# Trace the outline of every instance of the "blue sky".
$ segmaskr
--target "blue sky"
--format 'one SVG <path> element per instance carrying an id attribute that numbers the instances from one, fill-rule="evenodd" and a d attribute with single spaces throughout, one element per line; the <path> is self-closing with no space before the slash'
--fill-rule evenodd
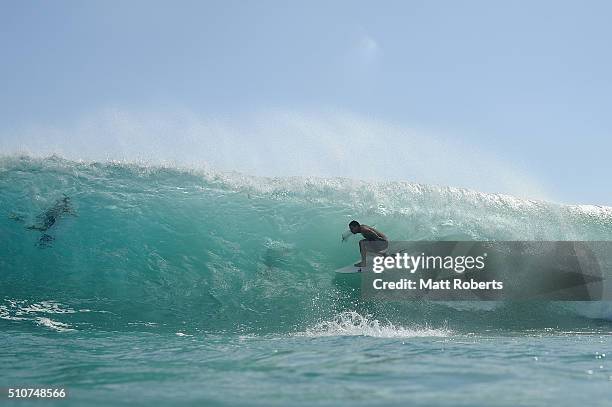
<path id="1" fill-rule="evenodd" d="M 37 138 L 38 143 L 45 138 L 60 137 L 61 130 L 108 111 L 121 112 L 123 118 L 169 116 L 174 123 L 187 111 L 190 117 L 225 118 L 248 134 L 250 123 L 258 123 L 258 119 L 240 120 L 261 111 L 283 111 L 316 121 L 325 116 L 326 135 L 337 123 L 329 118 L 330 112 L 341 112 L 344 118 L 353 116 L 361 129 L 360 119 L 409 128 L 423 140 L 430 135 L 462 154 L 465 148 L 516 170 L 514 176 L 539 185 L 545 198 L 563 202 L 611 205 L 612 145 L 612 55 L 610 51 L 612 2 L 511 1 L 291 2 L 244 2 L 65 1 L 43 2 L 2 2 L 0 16 L 0 134 L 9 150 L 18 136 L 25 145 L 32 128 L 55 130 Z M 447 177 L 427 179 L 427 170 L 397 174 L 412 181 L 454 184 L 450 166 Z M 479 168 L 491 179 L 484 189 L 494 191 L 496 166 Z M 389 143 L 403 149 L 402 131 Z M 463 179 L 456 186 L 482 187 Z M 499 192 L 517 192 L 500 185 Z"/>

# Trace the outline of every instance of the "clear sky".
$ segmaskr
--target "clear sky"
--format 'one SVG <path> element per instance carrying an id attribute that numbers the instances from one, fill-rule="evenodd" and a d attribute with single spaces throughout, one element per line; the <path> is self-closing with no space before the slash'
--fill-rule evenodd
<path id="1" fill-rule="evenodd" d="M 74 128 L 87 117 L 122 111 L 123 117 L 168 117 L 175 123 L 187 111 L 192 125 L 196 117 L 224 117 L 247 134 L 256 112 L 290 112 L 302 122 L 324 116 L 325 135 L 332 138 L 335 121 L 328 118 L 332 111 L 354 119 L 363 133 L 362 119 L 411 129 L 425 139 L 430 133 L 449 146 L 466 146 L 517 170 L 542 188 L 544 197 L 563 202 L 612 205 L 612 159 L 612 54 L 609 49 L 612 39 L 612 1 L 410 1 L 386 2 L 326 1 L 193 1 L 0 1 L 0 134 L 9 150 L 18 136 L 25 145 L 32 128 L 54 128 L 53 134 L 37 136 L 37 144 L 58 135 L 62 128 Z M 428 182 L 427 177 L 408 171 L 402 176 L 416 182 Z M 437 179 L 441 183 L 454 184 L 450 176 Z M 464 180 L 458 186 L 480 187 Z M 402 141 L 396 138 L 391 143 L 402 149 Z M 483 169 L 493 181 L 495 171 Z M 345 119 L 341 132 L 350 131 Z"/>

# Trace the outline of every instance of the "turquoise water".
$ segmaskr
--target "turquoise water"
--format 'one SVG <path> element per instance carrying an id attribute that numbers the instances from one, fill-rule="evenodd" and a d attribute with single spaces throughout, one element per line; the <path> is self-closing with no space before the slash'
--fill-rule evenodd
<path id="1" fill-rule="evenodd" d="M 56 157 L 41 159 L 15 156 L 0 158 L 0 337 L 0 387 L 46 385 L 66 386 L 70 398 L 54 403 L 58 405 L 442 405 L 484 406 L 609 404 L 612 393 L 612 306 L 608 303 L 398 303 L 363 301 L 354 285 L 332 271 L 357 259 L 356 239 L 342 244 L 340 236 L 351 218 L 375 225 L 395 240 L 606 240 L 612 239 L 612 207 L 568 206 L 451 188 L 396 182 L 373 183 L 347 179 L 293 178 L 259 178 L 242 174 L 118 163 L 73 162 Z"/>

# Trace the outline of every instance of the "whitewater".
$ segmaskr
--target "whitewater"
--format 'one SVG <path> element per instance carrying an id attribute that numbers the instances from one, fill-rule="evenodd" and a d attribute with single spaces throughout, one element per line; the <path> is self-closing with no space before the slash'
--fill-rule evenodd
<path id="1" fill-rule="evenodd" d="M 72 394 L 57 405 L 98 405 L 106 392 L 121 395 L 113 405 L 148 405 L 171 400 L 179 404 L 284 405 L 288 404 L 413 405 L 574 405 L 588 400 L 590 405 L 605 405 L 612 391 L 612 367 L 606 361 L 612 353 L 612 306 L 605 302 L 563 303 L 454 303 L 366 301 L 355 286 L 333 271 L 358 260 L 357 241 L 340 239 L 352 218 L 377 227 L 395 240 L 571 240 L 604 241 L 612 239 L 612 207 L 589 205 L 567 205 L 467 189 L 397 181 L 369 181 L 338 177 L 263 177 L 238 172 L 116 161 L 72 160 L 56 156 L 5 155 L 0 158 L 0 337 L 9 351 L 1 353 L 0 384 L 65 384 Z M 535 398 L 534 388 L 548 386 L 549 390 Z M 447 398 L 444 386 L 460 389 Z M 577 390 L 568 396 L 562 386 L 572 386 Z M 475 394 L 475 385 L 488 389 Z"/>

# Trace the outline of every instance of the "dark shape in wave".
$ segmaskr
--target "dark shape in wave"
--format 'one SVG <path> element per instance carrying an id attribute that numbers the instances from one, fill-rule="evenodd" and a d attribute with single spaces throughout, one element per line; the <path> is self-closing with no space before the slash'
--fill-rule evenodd
<path id="1" fill-rule="evenodd" d="M 37 216 L 38 224 L 27 227 L 30 230 L 36 230 L 41 232 L 45 232 L 52 228 L 63 215 L 68 214 L 76 216 L 71 204 L 70 198 L 64 194 L 63 198 L 57 200 L 53 206 Z M 39 247 L 49 247 L 55 238 L 47 233 L 43 233 L 40 238 L 38 244 Z"/>

